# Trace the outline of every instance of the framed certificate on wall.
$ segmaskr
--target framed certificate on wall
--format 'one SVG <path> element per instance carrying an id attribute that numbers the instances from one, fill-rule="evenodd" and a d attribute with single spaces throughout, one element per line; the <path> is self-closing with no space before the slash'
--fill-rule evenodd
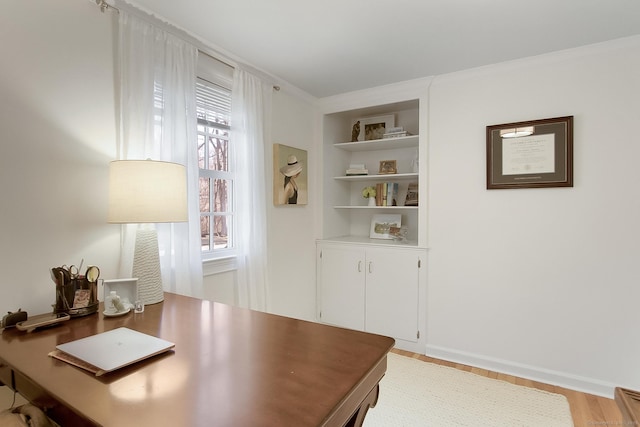
<path id="1" fill-rule="evenodd" d="M 557 187 L 573 187 L 573 116 L 554 118 L 487 126 L 486 131 L 487 165 L 487 189 L 524 188 Z"/>

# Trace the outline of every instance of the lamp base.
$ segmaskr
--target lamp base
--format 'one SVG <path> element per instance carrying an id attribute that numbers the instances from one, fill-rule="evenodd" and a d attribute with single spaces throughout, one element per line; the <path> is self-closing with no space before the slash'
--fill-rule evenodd
<path id="1" fill-rule="evenodd" d="M 138 278 L 138 299 L 146 305 L 155 304 L 164 301 L 164 293 L 162 285 L 157 234 L 156 228 L 139 228 L 136 233 L 136 237 L 133 264 L 132 277 Z"/>

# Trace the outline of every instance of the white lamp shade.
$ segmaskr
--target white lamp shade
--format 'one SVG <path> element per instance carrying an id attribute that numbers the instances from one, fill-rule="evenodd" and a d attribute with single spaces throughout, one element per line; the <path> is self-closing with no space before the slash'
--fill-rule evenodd
<path id="1" fill-rule="evenodd" d="M 148 160 L 119 160 L 110 162 L 110 185 L 108 223 L 143 223 L 184 222 L 188 220 L 187 207 L 187 201 L 186 170 L 184 166 L 176 163 Z"/>

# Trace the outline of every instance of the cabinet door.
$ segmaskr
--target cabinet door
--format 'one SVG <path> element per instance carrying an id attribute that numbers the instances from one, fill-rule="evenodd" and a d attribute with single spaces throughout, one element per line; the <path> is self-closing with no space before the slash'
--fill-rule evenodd
<path id="1" fill-rule="evenodd" d="M 366 296 L 365 331 L 413 342 L 418 341 L 419 267 L 419 256 L 417 252 L 403 250 L 383 249 L 367 249 L 366 262 Z"/>
<path id="2" fill-rule="evenodd" d="M 365 297 L 364 250 L 360 248 L 327 245 L 320 248 L 319 275 L 320 320 L 323 322 L 352 329 L 364 330 L 364 303 Z"/>

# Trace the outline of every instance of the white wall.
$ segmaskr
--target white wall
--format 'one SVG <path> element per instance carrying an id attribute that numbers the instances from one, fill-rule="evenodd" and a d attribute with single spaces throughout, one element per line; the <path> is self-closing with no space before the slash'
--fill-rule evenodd
<path id="1" fill-rule="evenodd" d="M 294 206 L 290 205 L 274 206 L 272 200 L 273 176 L 266 177 L 269 188 L 268 213 L 269 267 L 269 285 L 268 308 L 270 312 L 311 321 L 315 318 L 315 222 L 319 209 L 317 191 L 317 159 L 319 155 L 315 142 L 317 132 L 315 128 L 316 108 L 309 100 L 293 95 L 284 89 L 273 94 L 272 142 L 307 150 L 309 196 L 307 205 Z M 272 160 L 273 144 L 264 151 L 268 164 L 265 170 L 273 171 Z"/>
<path id="2" fill-rule="evenodd" d="M 429 209 L 428 354 L 509 371 L 610 396 L 615 385 L 640 389 L 640 341 L 637 329 L 637 309 L 640 298 L 639 243 L 640 231 L 640 166 L 640 145 L 637 134 L 640 113 L 640 37 L 437 77 L 430 90 L 429 175 Z M 574 188 L 485 190 L 485 127 L 489 125 L 562 116 L 574 115 Z"/>
<path id="3" fill-rule="evenodd" d="M 0 16 L 0 142 L 0 248 L 0 313 L 21 308 L 33 315 L 50 311 L 55 299 L 55 287 L 48 269 L 65 264 L 78 264 L 84 257 L 85 266 L 92 264 L 100 267 L 103 279 L 115 276 L 119 248 L 118 226 L 106 224 L 108 162 L 115 157 L 115 123 L 113 71 L 112 24 L 110 14 L 103 15 L 94 3 L 75 0 L 31 0 L 4 2 Z"/>

